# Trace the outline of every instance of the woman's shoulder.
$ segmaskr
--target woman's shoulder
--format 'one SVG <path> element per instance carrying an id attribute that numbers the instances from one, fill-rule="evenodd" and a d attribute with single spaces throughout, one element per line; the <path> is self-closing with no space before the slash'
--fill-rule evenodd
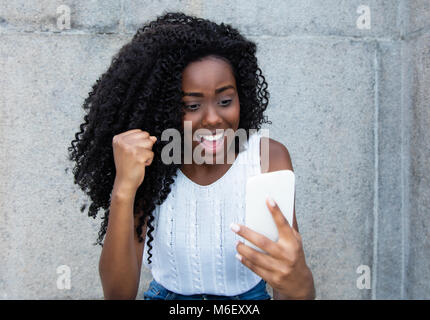
<path id="1" fill-rule="evenodd" d="M 261 169 L 262 173 L 277 171 L 282 170 L 293 170 L 291 158 L 288 150 L 286 146 L 280 142 L 270 138 L 262 136 L 260 140 L 260 159 Z M 269 164 L 268 166 L 266 162 L 268 158 L 263 156 L 262 152 L 264 152 L 263 148 L 264 144 L 268 144 L 269 154 L 268 160 Z"/>

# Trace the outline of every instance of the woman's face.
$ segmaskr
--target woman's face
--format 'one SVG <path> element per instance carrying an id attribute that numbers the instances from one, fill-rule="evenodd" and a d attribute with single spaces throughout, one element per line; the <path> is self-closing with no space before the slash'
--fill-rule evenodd
<path id="1" fill-rule="evenodd" d="M 200 61 L 196 61 L 189 64 L 184 70 L 182 76 L 183 106 L 185 114 L 182 121 L 192 121 L 192 131 L 193 137 L 196 130 L 201 129 L 207 129 L 215 135 L 217 129 L 232 129 L 235 133 L 238 128 L 240 120 L 240 104 L 236 86 L 236 82 L 230 66 L 226 61 L 212 56 L 209 56 Z M 202 155 L 212 155 L 214 160 L 217 153 L 224 149 L 224 156 L 231 146 L 227 146 L 227 136 L 224 135 L 221 139 L 215 142 L 208 141 L 202 137 L 201 141 L 192 141 L 192 149 L 194 155 L 194 149 L 200 144 L 204 151 Z"/>

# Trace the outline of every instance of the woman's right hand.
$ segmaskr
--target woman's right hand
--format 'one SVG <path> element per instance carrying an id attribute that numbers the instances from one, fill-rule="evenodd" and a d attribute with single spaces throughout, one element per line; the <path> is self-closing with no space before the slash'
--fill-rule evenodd
<path id="1" fill-rule="evenodd" d="M 112 142 L 116 174 L 115 181 L 122 184 L 133 190 L 137 190 L 144 180 L 146 166 L 151 165 L 154 155 L 152 148 L 157 139 L 155 136 L 152 136 L 147 132 L 140 129 L 133 129 L 114 136 Z"/>

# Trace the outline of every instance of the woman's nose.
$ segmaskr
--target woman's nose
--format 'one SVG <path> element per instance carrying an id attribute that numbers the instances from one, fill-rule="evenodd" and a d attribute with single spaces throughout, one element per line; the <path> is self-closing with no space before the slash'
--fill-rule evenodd
<path id="1" fill-rule="evenodd" d="M 218 113 L 218 111 L 216 105 L 212 104 L 211 104 L 206 108 L 202 121 L 202 125 L 206 127 L 216 128 L 218 124 L 222 123 L 222 119 Z"/>

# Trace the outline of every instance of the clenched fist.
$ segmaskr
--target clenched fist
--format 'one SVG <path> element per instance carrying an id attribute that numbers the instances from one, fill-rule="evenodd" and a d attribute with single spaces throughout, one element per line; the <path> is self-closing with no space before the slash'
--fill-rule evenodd
<path id="1" fill-rule="evenodd" d="M 152 136 L 147 132 L 140 129 L 133 129 L 114 136 L 112 142 L 115 166 L 116 168 L 116 175 L 115 179 L 132 189 L 137 190 L 144 180 L 146 166 L 151 165 L 154 155 L 152 148 L 157 139 L 155 136 Z"/>

